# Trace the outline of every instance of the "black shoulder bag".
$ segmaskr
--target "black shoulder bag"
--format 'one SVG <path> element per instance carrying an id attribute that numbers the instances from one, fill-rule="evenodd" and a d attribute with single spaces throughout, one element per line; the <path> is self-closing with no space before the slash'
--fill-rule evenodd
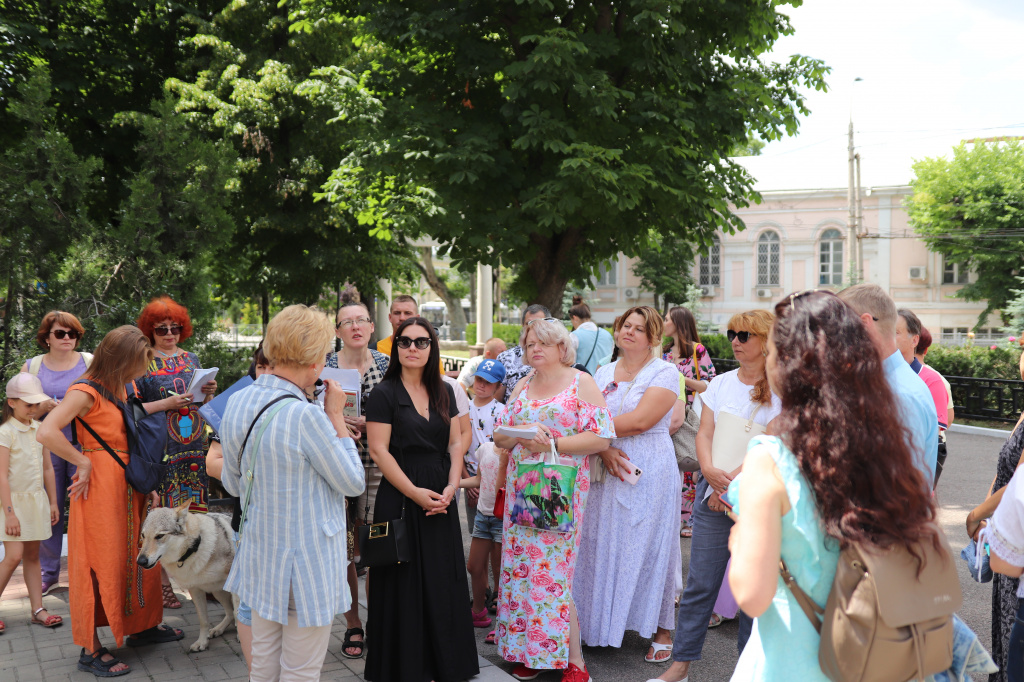
<path id="1" fill-rule="evenodd" d="M 408 533 L 407 523 L 404 518 L 406 499 L 403 494 L 402 510 L 400 518 L 384 522 L 364 524 L 357 528 L 361 555 L 360 566 L 369 567 L 384 567 L 409 562 L 412 557 L 411 540 Z M 397 383 L 395 383 L 394 408 L 393 413 L 391 442 L 395 444 L 401 456 L 401 446 L 396 433 L 398 409 Z M 364 519 L 369 519 L 369 495 L 367 501 Z M 398 460 L 400 468 L 405 456 Z"/>

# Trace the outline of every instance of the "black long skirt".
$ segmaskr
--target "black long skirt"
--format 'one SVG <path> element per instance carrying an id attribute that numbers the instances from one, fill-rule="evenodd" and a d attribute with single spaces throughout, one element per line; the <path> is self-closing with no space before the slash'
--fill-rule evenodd
<path id="1" fill-rule="evenodd" d="M 465 560 L 457 505 L 454 499 L 446 514 L 429 516 L 415 503 L 407 500 L 404 513 L 413 550 L 413 561 L 394 566 L 372 568 L 369 572 L 369 582 L 365 679 L 374 682 L 461 682 L 479 673 L 479 667 L 472 622 Z M 447 457 L 405 457 L 405 473 L 415 485 L 442 492 L 448 481 L 449 461 Z M 376 500 L 373 523 L 401 517 L 404 498 L 385 477 L 381 483 Z"/>

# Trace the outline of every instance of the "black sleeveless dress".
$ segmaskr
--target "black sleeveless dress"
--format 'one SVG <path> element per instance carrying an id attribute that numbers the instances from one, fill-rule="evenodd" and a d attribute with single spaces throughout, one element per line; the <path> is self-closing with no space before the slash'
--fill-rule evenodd
<path id="1" fill-rule="evenodd" d="M 992 658 L 1000 668 L 999 672 L 990 675 L 989 682 L 1007 682 L 1006 667 L 1010 634 L 1013 626 L 1018 604 L 1017 591 L 1020 580 L 996 573 L 993 578 L 991 632 L 991 646 Z M 1024 424 L 1019 424 L 1004 444 L 1000 452 L 997 465 L 997 474 L 993 488 L 994 492 L 1008 484 L 1018 466 L 1024 446 Z"/>
<path id="2" fill-rule="evenodd" d="M 472 620 L 461 528 L 455 499 L 444 514 L 427 517 L 423 509 L 407 500 L 404 513 L 413 548 L 413 561 L 404 564 L 370 569 L 368 602 L 366 680 L 376 682 L 460 682 L 478 674 L 479 668 Z M 407 391 L 400 381 L 383 381 L 371 392 L 366 409 L 366 421 L 392 424 L 390 451 L 413 484 L 441 493 L 448 482 L 450 459 L 447 453 L 450 429 L 439 414 L 431 409 L 429 421 L 417 412 Z M 404 497 L 385 477 L 378 491 L 372 523 L 401 517 Z M 458 412 L 451 387 L 444 385 L 449 394 L 450 416 L 454 419 Z"/>

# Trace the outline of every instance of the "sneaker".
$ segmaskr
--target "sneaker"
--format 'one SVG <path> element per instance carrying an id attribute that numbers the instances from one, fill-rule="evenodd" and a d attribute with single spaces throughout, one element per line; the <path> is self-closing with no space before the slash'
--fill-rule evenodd
<path id="1" fill-rule="evenodd" d="M 44 596 L 48 595 L 58 587 L 58 581 L 54 580 L 55 581 L 49 582 L 44 581 L 42 584 L 42 595 Z"/>
<path id="2" fill-rule="evenodd" d="M 590 676 L 585 666 L 582 670 L 574 664 L 570 663 L 567 669 L 563 673 L 562 678 L 562 682 L 590 682 L 592 678 Z"/>
<path id="3" fill-rule="evenodd" d="M 492 620 L 489 616 L 485 607 L 478 612 L 473 611 L 471 607 L 471 613 L 473 626 L 477 628 L 487 628 L 492 624 Z"/>
<path id="4" fill-rule="evenodd" d="M 529 668 L 523 664 L 519 664 L 512 670 L 512 677 L 518 680 L 532 680 L 537 678 L 541 673 L 541 671 Z"/>

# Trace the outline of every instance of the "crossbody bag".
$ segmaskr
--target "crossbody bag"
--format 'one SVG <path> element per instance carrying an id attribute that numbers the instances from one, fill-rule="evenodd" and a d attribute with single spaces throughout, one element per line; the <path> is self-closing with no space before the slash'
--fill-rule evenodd
<path id="1" fill-rule="evenodd" d="M 241 469 L 241 462 L 246 444 L 259 418 L 270 410 L 257 433 L 252 455 L 245 476 L 246 487 L 241 503 L 241 512 L 238 529 L 238 539 L 236 545 L 240 543 L 247 518 L 257 461 L 258 452 L 262 437 L 270 423 L 280 410 L 286 406 L 283 401 L 290 399 L 300 399 L 296 396 L 290 394 L 277 397 L 266 404 L 257 414 L 247 431 L 238 453 L 238 465 Z"/>

